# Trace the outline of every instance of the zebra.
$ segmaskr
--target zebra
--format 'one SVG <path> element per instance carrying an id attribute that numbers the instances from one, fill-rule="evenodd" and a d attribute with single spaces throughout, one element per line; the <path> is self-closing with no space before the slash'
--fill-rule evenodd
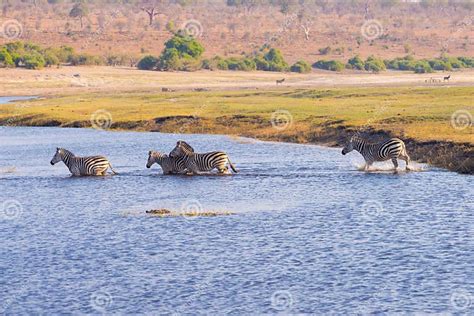
<path id="1" fill-rule="evenodd" d="M 111 164 L 106 157 L 102 156 L 77 157 L 71 152 L 63 148 L 57 148 L 55 154 L 50 162 L 51 165 L 54 165 L 62 160 L 73 176 L 101 176 L 106 175 L 107 170 L 110 168 L 113 174 L 117 174 L 117 172 L 113 169 Z"/>
<path id="2" fill-rule="evenodd" d="M 443 78 L 443 82 L 446 81 L 448 81 L 449 82 L 451 75 L 449 75 L 444 77 Z"/>
<path id="3" fill-rule="evenodd" d="M 185 161 L 184 163 L 185 158 L 184 156 L 172 157 L 162 153 L 154 151 L 149 151 L 148 161 L 145 167 L 150 168 L 155 163 L 159 164 L 163 170 L 163 174 L 167 175 L 170 174 L 186 174 Z"/>
<path id="4" fill-rule="evenodd" d="M 343 149 L 341 154 L 345 155 L 353 150 L 358 151 L 363 156 L 366 163 L 364 168 L 366 172 L 372 164 L 377 161 L 385 161 L 391 159 L 393 163 L 395 172 L 396 172 L 398 165 L 397 159 L 400 158 L 406 162 L 406 170 L 410 170 L 408 166 L 410 159 L 407 153 L 405 143 L 401 139 L 395 138 L 391 138 L 378 143 L 370 143 L 365 139 L 359 136 L 354 135 Z"/>
<path id="5" fill-rule="evenodd" d="M 229 171 L 227 164 L 231 167 L 232 171 L 236 173 L 238 172 L 233 165 L 230 160 L 227 154 L 221 151 L 217 151 L 205 153 L 196 153 L 189 150 L 189 145 L 182 141 L 178 141 L 177 144 L 170 154 L 170 156 L 175 157 L 181 156 L 184 157 L 184 163 L 186 168 L 189 173 L 194 174 L 200 174 L 201 172 L 210 171 L 216 168 L 220 174 L 228 173 Z"/>

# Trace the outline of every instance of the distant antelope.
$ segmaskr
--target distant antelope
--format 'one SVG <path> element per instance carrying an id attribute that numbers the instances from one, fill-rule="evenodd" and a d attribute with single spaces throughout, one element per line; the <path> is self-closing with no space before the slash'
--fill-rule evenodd
<path id="1" fill-rule="evenodd" d="M 452 75 L 447 75 L 449 76 L 445 76 L 443 79 L 443 81 L 448 81 L 449 83 L 449 80 L 451 76 Z"/>
<path id="2" fill-rule="evenodd" d="M 276 80 L 276 84 L 279 85 L 277 84 L 282 84 L 285 80 L 285 78 L 278 80 Z"/>

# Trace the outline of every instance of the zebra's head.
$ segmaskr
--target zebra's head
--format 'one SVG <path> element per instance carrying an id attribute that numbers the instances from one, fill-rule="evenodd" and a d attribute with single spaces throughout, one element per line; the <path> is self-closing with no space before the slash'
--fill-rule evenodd
<path id="1" fill-rule="evenodd" d="M 353 135 L 350 139 L 349 141 L 343 149 L 342 152 L 343 155 L 345 155 L 348 153 L 349 153 L 355 149 L 358 150 L 359 147 L 358 146 L 362 140 L 362 138 L 361 137 L 357 135 Z"/>
<path id="2" fill-rule="evenodd" d="M 349 141 L 346 145 L 342 150 L 342 155 L 347 155 L 345 154 L 349 153 L 354 150 L 354 140 L 355 136 L 352 136 Z"/>
<path id="3" fill-rule="evenodd" d="M 170 157 L 177 157 L 181 156 L 185 154 L 185 150 L 189 152 L 194 152 L 194 149 L 187 143 L 183 141 L 178 141 L 175 147 L 170 153 Z"/>
<path id="4" fill-rule="evenodd" d="M 146 166 L 147 168 L 151 168 L 151 166 L 155 163 L 160 163 L 158 162 L 162 160 L 159 158 L 164 158 L 168 156 L 166 154 L 162 154 L 158 152 L 154 151 L 149 151 L 149 155 L 148 160 Z"/>
<path id="5" fill-rule="evenodd" d="M 50 162 L 51 165 L 53 165 L 63 160 L 64 149 L 60 148 L 56 148 L 56 152 L 51 161 Z"/>

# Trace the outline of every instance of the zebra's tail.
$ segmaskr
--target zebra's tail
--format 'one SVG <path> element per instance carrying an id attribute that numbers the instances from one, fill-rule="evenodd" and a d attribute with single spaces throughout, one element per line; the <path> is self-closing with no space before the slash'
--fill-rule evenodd
<path id="1" fill-rule="evenodd" d="M 228 162 L 231 168 L 234 173 L 238 173 L 238 171 L 235 167 L 231 162 L 229 158 L 227 157 Z"/>
<path id="2" fill-rule="evenodd" d="M 118 174 L 113 168 L 110 162 L 109 161 L 109 165 L 111 172 L 112 170 L 112 173 L 116 175 L 117 174 Z"/>

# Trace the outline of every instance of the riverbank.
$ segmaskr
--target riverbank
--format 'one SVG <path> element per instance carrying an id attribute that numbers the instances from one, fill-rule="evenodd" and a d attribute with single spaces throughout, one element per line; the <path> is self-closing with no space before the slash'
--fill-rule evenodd
<path id="1" fill-rule="evenodd" d="M 101 129 L 110 129 L 165 132 L 174 133 L 202 133 L 236 135 L 268 140 L 302 143 L 313 143 L 341 147 L 354 132 L 359 131 L 375 137 L 397 136 L 405 140 L 411 157 L 415 160 L 462 173 L 474 174 L 474 138 L 472 122 L 474 87 L 373 87 L 367 88 L 280 89 L 212 91 L 181 91 L 161 93 L 131 92 L 112 93 L 108 92 L 69 94 L 2 105 L 0 112 L 0 124 L 12 126 L 38 126 L 93 127 Z"/>

